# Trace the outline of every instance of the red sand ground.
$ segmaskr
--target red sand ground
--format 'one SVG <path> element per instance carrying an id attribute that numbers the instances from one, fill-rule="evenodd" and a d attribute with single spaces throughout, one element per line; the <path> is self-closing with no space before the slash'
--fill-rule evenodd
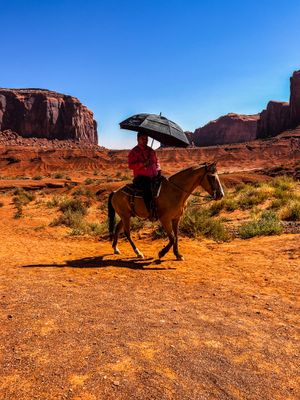
<path id="1" fill-rule="evenodd" d="M 145 255 L 145 260 L 136 260 L 128 243 L 122 239 L 120 244 L 121 256 L 112 255 L 110 243 L 87 237 L 80 238 L 67 236 L 65 228 L 48 226 L 58 212 L 46 207 L 44 203 L 50 196 L 65 189 L 42 189 L 46 197 L 24 208 L 24 217 L 15 220 L 11 193 L 4 190 L 0 197 L 3 205 L 0 209 L 0 320 L 0 400 L 59 399 L 86 400 L 113 399 L 196 399 L 295 400 L 300 398 L 300 352 L 299 300 L 300 234 L 293 234 L 244 240 L 236 239 L 231 242 L 219 244 L 209 240 L 180 239 L 180 248 L 186 261 L 176 262 L 171 252 L 158 264 L 154 258 L 165 240 L 136 239 Z M 73 181 L 93 177 L 100 180 L 96 185 L 106 191 L 123 183 L 116 181 L 115 163 L 94 175 L 93 168 L 68 170 Z M 1 185 L 18 186 L 62 181 L 49 177 L 42 180 L 2 180 Z M 19 162 L 8 165 L 3 160 L 0 173 L 13 178 L 20 172 Z M 31 176 L 41 174 L 42 169 L 27 159 L 22 175 Z M 226 177 L 229 186 L 241 180 L 253 179 L 249 173 Z M 48 171 L 57 171 L 57 157 L 52 157 L 53 170 L 47 165 Z M 98 209 L 93 217 L 105 219 L 104 212 Z M 166 170 L 172 171 L 176 162 L 164 165 Z M 280 161 L 273 157 L 270 167 Z M 178 170 L 187 162 L 183 157 Z M 241 161 L 240 169 L 250 169 L 248 165 L 243 166 Z M 14 155 L 24 158 L 25 152 Z M 81 165 L 78 157 L 76 165 Z"/>

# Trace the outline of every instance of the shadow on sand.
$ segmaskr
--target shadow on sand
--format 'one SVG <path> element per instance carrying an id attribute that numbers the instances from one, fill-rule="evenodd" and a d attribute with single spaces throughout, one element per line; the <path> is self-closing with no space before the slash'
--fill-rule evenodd
<path id="1" fill-rule="evenodd" d="M 104 257 L 111 256 L 111 254 L 107 254 L 97 257 L 91 257 L 74 260 L 68 260 L 63 264 L 39 264 L 25 265 L 21 268 L 62 268 L 66 267 L 77 268 L 104 268 L 111 267 L 124 268 L 138 270 L 148 270 L 152 271 L 159 270 L 166 270 L 177 269 L 170 267 L 167 268 L 155 266 L 157 265 L 161 265 L 163 261 L 151 258 L 141 259 L 136 258 L 108 259 Z"/>

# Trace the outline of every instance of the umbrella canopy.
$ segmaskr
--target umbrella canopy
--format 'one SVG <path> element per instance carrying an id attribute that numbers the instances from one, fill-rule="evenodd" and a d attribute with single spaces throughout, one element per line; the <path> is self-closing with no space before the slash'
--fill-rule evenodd
<path id="1" fill-rule="evenodd" d="M 186 147 L 190 144 L 183 130 L 175 123 L 160 115 L 152 114 L 137 114 L 125 120 L 120 123 L 120 128 L 135 131 L 142 132 L 154 139 L 167 146 L 182 147 Z"/>

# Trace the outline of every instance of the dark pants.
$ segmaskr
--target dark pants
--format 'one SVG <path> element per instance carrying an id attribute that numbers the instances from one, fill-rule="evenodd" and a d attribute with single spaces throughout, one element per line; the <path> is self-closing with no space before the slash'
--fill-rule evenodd
<path id="1" fill-rule="evenodd" d="M 133 179 L 133 182 L 135 186 L 143 191 L 143 198 L 147 209 L 151 214 L 153 207 L 153 201 L 152 184 L 153 178 L 152 178 L 145 176 L 139 175 Z"/>

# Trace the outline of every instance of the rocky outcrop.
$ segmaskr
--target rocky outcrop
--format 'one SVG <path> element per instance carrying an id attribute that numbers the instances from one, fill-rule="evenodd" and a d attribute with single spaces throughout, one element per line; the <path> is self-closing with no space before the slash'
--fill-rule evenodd
<path id="1" fill-rule="evenodd" d="M 267 109 L 262 111 L 259 118 L 257 128 L 257 136 L 260 138 L 271 137 L 275 136 L 280 133 L 289 128 L 290 124 L 290 108 L 289 103 L 285 102 L 270 101 L 267 106 Z"/>
<path id="2" fill-rule="evenodd" d="M 79 141 L 83 140 L 92 144 L 97 144 L 97 126 L 96 122 L 93 118 L 93 113 L 76 98 L 71 96 L 62 94 L 52 91 L 41 89 L 0 89 L 0 132 L 9 129 L 26 138 L 40 138 L 66 140 L 74 140 Z"/>
<path id="3" fill-rule="evenodd" d="M 290 79 L 290 125 L 289 127 L 293 129 L 294 128 L 300 125 L 300 71 L 295 71 Z"/>
<path id="4" fill-rule="evenodd" d="M 257 138 L 263 138 L 275 136 L 288 129 L 293 129 L 300 125 L 300 71 L 295 71 L 290 79 L 290 103 L 285 102 L 271 101 L 268 104 L 267 109 L 262 111 L 260 119 L 258 123 Z"/>
<path id="5" fill-rule="evenodd" d="M 214 120 L 202 127 L 195 130 L 193 137 L 194 144 L 197 146 L 208 146 L 235 143 L 239 143 L 249 141 L 256 139 L 257 126 L 257 122 L 259 118 L 259 114 L 251 115 L 242 115 L 231 113 Z"/>

